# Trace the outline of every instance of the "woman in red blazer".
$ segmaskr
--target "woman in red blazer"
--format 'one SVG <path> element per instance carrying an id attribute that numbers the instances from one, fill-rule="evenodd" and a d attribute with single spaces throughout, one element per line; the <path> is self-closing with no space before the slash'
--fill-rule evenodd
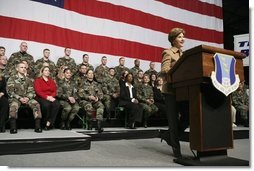
<path id="1" fill-rule="evenodd" d="M 43 66 L 40 71 L 40 75 L 34 82 L 34 87 L 36 95 L 36 99 L 40 104 L 43 117 L 46 119 L 46 123 L 45 130 L 49 130 L 49 129 L 53 128 L 54 123 L 60 107 L 60 104 L 58 100 L 56 100 L 57 87 L 55 81 L 49 76 L 50 74 L 50 70 L 48 66 Z"/>

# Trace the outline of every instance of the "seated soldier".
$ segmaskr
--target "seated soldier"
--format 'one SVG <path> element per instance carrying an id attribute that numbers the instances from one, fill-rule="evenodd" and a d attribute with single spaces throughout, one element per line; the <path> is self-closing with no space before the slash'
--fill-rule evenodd
<path id="1" fill-rule="evenodd" d="M 89 69 L 87 72 L 87 79 L 83 84 L 78 87 L 78 94 L 80 101 L 80 105 L 86 112 L 88 120 L 89 130 L 92 122 L 93 109 L 94 110 L 95 108 L 96 112 L 96 117 L 98 132 L 99 133 L 103 132 L 102 123 L 103 120 L 104 106 L 101 101 L 103 98 L 103 94 L 101 89 L 96 81 L 94 81 L 94 73 L 93 71 Z"/>
<path id="2" fill-rule="evenodd" d="M 60 129 L 65 129 L 70 130 L 71 128 L 70 123 L 78 112 L 80 107 L 79 106 L 77 102 L 78 99 L 77 94 L 76 86 L 75 81 L 71 79 L 72 75 L 71 70 L 68 68 L 64 70 L 64 79 L 58 81 L 58 85 L 57 96 L 60 101 L 61 106 L 62 104 L 63 109 L 61 117 L 62 120 Z"/>
<path id="3" fill-rule="evenodd" d="M 7 66 L 6 68 L 7 64 L 8 61 L 6 56 L 1 56 L 0 54 L 0 75 L 4 76 L 6 81 L 7 79 L 8 81 L 9 75 L 9 74 L 7 70 Z"/>
<path id="4" fill-rule="evenodd" d="M 54 62 L 49 59 L 50 57 L 50 50 L 48 49 L 44 49 L 43 52 L 43 57 L 39 59 L 35 62 L 35 65 L 36 77 L 38 77 L 40 73 L 39 73 L 42 67 L 45 66 L 49 66 L 51 72 L 49 73 L 51 74 L 50 77 L 54 79 L 55 79 L 56 73 L 56 67 Z"/>
<path id="5" fill-rule="evenodd" d="M 137 99 L 141 102 L 139 103 L 143 106 L 144 112 L 144 122 L 143 122 L 145 129 L 147 126 L 147 121 L 149 117 L 153 114 L 158 111 L 158 109 L 156 105 L 154 103 L 153 89 L 152 88 L 149 84 L 149 75 L 147 75 L 145 74 L 143 78 L 143 84 L 139 85 L 137 88 Z"/>
<path id="6" fill-rule="evenodd" d="M 34 60 L 33 56 L 27 53 L 28 48 L 28 44 L 25 42 L 21 42 L 20 47 L 20 51 L 12 54 L 8 60 L 8 62 L 6 67 L 8 71 L 10 76 L 15 75 L 16 75 L 16 65 L 22 61 L 26 61 L 31 71 L 34 71 Z"/>
<path id="7" fill-rule="evenodd" d="M 73 74 L 73 78 L 75 81 L 75 85 L 76 83 L 77 87 L 81 85 L 79 84 L 83 84 L 81 83 L 84 82 L 86 79 L 87 66 L 83 64 L 82 63 L 79 67 L 79 71 L 74 75 Z"/>
<path id="8" fill-rule="evenodd" d="M 16 75 L 12 75 L 8 80 L 7 85 L 7 92 L 10 98 L 9 103 L 10 101 L 10 110 L 9 114 L 10 122 L 10 133 L 13 134 L 17 133 L 16 120 L 18 117 L 17 115 L 20 105 L 24 105 L 29 107 L 33 110 L 33 114 L 35 121 L 35 132 L 42 132 L 41 125 L 41 114 L 40 105 L 35 99 L 34 101 L 35 94 L 32 81 L 27 77 L 25 75 L 26 71 L 26 67 L 24 63 L 20 62 L 22 63 L 18 63 L 16 67 L 17 73 Z"/>
<path id="9" fill-rule="evenodd" d="M 56 70 L 57 74 L 57 78 L 55 79 L 60 79 L 60 80 L 64 78 L 63 73 L 64 69 L 66 68 L 70 68 L 72 72 L 72 73 L 76 73 L 77 69 L 77 66 L 75 60 L 70 56 L 71 54 L 71 48 L 67 47 L 64 50 L 65 56 L 63 57 L 58 58 L 56 65 L 57 71 Z"/>
<path id="10" fill-rule="evenodd" d="M 110 68 L 109 70 L 109 74 L 107 78 L 105 80 L 102 85 L 102 90 L 104 94 L 103 99 L 103 104 L 105 105 L 105 109 L 107 113 L 107 119 L 110 119 L 111 115 L 110 115 L 113 110 L 118 104 L 119 99 L 120 91 L 119 81 L 115 78 L 115 72 L 114 68 Z"/>
<path id="11" fill-rule="evenodd" d="M 240 115 L 240 121 L 245 127 L 249 127 L 249 97 L 246 90 L 246 86 L 245 86 L 244 82 L 241 82 L 238 89 L 234 92 L 232 94 L 232 104 L 235 108 L 236 110 Z"/>
<path id="12" fill-rule="evenodd" d="M 144 74 L 142 70 L 140 70 L 139 72 L 138 70 L 137 77 L 134 77 L 134 85 L 136 88 L 141 85 L 142 85 L 143 81 L 143 78 Z"/>

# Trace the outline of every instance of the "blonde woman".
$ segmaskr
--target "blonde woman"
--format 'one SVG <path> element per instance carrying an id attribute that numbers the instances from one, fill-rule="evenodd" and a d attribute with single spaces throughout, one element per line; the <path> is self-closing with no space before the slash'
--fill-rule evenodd
<path id="1" fill-rule="evenodd" d="M 54 124 L 56 116 L 58 113 L 60 107 L 60 103 L 59 102 L 56 98 L 57 91 L 57 87 L 55 81 L 49 76 L 50 74 L 50 70 L 48 66 L 45 66 L 41 68 L 40 72 L 40 76 L 36 79 L 34 83 L 34 87 L 36 95 L 36 99 L 40 104 L 43 117 L 46 119 L 46 123 L 45 130 L 48 130 L 52 128 Z"/>

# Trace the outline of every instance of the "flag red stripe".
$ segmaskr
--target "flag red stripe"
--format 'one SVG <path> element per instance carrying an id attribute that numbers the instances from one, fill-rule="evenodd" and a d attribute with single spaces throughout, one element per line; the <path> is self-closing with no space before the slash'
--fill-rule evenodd
<path id="1" fill-rule="evenodd" d="M 111 37 L 100 36 L 82 33 L 75 31 L 58 27 L 52 25 L 19 19 L 12 18 L 8 17 L 0 16 L 0 23 L 4 23 L 1 27 L 0 37 L 11 38 L 16 39 L 20 39 L 50 44 L 63 47 L 70 47 L 77 50 L 99 53 L 105 54 L 109 54 L 117 56 L 124 56 L 159 62 L 161 61 L 161 53 L 163 50 L 163 48 L 147 45 L 140 43 L 125 40 L 110 38 Z"/>
<path id="2" fill-rule="evenodd" d="M 179 8 L 194 12 L 209 16 L 213 16 L 220 19 L 223 19 L 222 9 L 223 8 L 212 4 L 202 2 L 198 0 L 156 0 L 158 1 L 166 4 L 169 5 Z"/>
<path id="3" fill-rule="evenodd" d="M 192 39 L 209 42 L 215 42 L 213 43 L 223 44 L 223 32 L 221 32 L 209 29 L 195 27 L 190 25 L 178 22 L 172 21 L 150 14 L 124 7 L 102 2 L 97 1 L 71 0 L 66 0 L 64 8 L 73 11 L 86 15 L 101 18 L 110 19 L 108 20 L 118 21 L 130 24 L 139 26 L 153 30 L 159 31 L 164 33 L 168 33 L 171 28 L 176 27 L 180 27 L 186 29 L 186 38 Z M 119 15 L 119 11 L 121 11 L 121 15 Z"/>

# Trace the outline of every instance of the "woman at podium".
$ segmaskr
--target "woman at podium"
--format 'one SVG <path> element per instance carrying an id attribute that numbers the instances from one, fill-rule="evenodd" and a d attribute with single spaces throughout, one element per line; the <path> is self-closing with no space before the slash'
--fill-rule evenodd
<path id="1" fill-rule="evenodd" d="M 167 115 L 169 127 L 169 130 L 164 132 L 160 132 L 159 137 L 160 135 L 161 141 L 164 140 L 172 147 L 172 149 L 175 157 L 177 158 L 181 157 L 179 138 L 180 131 L 184 131 L 184 128 L 180 129 L 179 128 L 181 127 L 179 123 L 179 114 L 178 116 L 179 111 L 177 107 L 175 92 L 174 88 L 173 88 L 171 83 L 171 79 L 168 74 L 169 71 L 174 65 L 181 57 L 183 53 L 182 49 L 185 41 L 184 34 L 185 36 L 185 31 L 181 28 L 174 28 L 169 32 L 168 37 L 168 39 L 172 46 L 168 49 L 166 49 L 162 52 L 161 73 L 164 83 L 164 84 L 162 88 L 162 92 L 165 98 L 166 106 L 168 106 L 167 111 Z"/>

